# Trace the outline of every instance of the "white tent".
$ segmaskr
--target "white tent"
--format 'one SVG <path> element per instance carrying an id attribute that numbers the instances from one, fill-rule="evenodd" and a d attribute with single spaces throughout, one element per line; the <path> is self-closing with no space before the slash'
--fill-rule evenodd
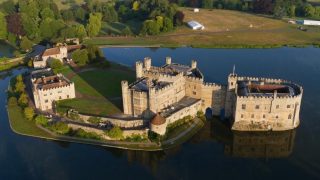
<path id="1" fill-rule="evenodd" d="M 196 21 L 190 21 L 187 23 L 190 28 L 194 30 L 204 30 L 205 27 L 203 25 Z"/>

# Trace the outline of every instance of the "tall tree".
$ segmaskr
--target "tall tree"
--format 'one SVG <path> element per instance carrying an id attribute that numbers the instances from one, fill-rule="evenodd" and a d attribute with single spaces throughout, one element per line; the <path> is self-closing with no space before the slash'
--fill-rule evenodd
<path id="1" fill-rule="evenodd" d="M 0 39 L 6 39 L 7 35 L 7 23 L 4 15 L 1 11 L 0 14 Z"/>
<path id="2" fill-rule="evenodd" d="M 92 37 L 96 36 L 100 32 L 101 26 L 102 14 L 100 13 L 90 13 L 89 19 L 89 23 L 88 23 L 86 28 L 88 33 L 88 36 Z"/>

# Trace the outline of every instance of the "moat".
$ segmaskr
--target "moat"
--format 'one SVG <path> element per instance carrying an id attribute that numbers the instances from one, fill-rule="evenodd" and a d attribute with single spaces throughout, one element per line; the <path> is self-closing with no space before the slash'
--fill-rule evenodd
<path id="1" fill-rule="evenodd" d="M 7 165 L 0 170 L 0 176 L 4 179 L 17 179 L 21 178 L 28 179 L 98 179 L 108 176 L 112 178 L 127 178 L 134 177 L 142 179 L 154 179 L 171 178 L 190 179 L 211 177 L 219 179 L 230 179 L 234 178 L 249 179 L 308 178 L 319 178 L 319 172 L 320 157 L 316 152 L 320 150 L 318 139 L 320 134 L 318 133 L 320 114 L 316 108 L 320 105 L 320 86 L 316 83 L 320 74 L 320 63 L 319 59 L 320 49 L 312 48 L 297 49 L 293 48 L 269 49 L 222 50 L 181 48 L 175 49 L 121 48 L 108 48 L 103 50 L 107 59 L 132 67 L 136 60 L 141 60 L 147 56 L 153 57 L 153 63 L 157 66 L 162 64 L 165 57 L 169 55 L 177 62 L 183 64 L 188 64 L 191 59 L 196 59 L 200 68 L 208 81 L 225 83 L 226 77 L 232 70 L 234 63 L 238 74 L 249 76 L 262 76 L 287 79 L 300 83 L 304 88 L 304 96 L 301 112 L 301 124 L 297 130 L 280 133 L 249 133 L 233 134 L 218 122 L 208 123 L 199 133 L 186 143 L 169 151 L 159 152 L 137 152 L 70 143 L 61 143 L 26 137 L 14 134 L 9 127 L 5 105 L 5 93 L 0 94 L 1 101 L 0 113 L 2 118 L 0 129 L 1 134 L 0 151 L 1 162 Z M 10 77 L 22 71 L 15 70 L 11 74 L 1 75 L 0 88 L 3 93 L 7 88 Z"/>

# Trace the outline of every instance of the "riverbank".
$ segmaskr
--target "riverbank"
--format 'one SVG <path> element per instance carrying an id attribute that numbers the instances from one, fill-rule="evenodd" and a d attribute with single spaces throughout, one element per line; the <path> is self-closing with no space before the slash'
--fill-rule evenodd
<path id="1" fill-rule="evenodd" d="M 25 57 L 25 55 L 21 55 L 20 57 L 12 58 L 5 58 L 7 57 L 0 58 L 0 71 L 4 71 L 12 69 L 17 67 L 26 65 L 26 62 L 24 61 Z"/>
<path id="2" fill-rule="evenodd" d="M 16 106 L 7 106 L 7 110 L 8 114 L 10 127 L 13 132 L 17 134 L 30 137 L 56 141 L 60 141 L 85 144 L 100 146 L 116 148 L 121 149 L 135 150 L 144 151 L 160 151 L 172 148 L 185 142 L 198 132 L 202 128 L 204 124 L 199 118 L 195 118 L 194 122 L 184 127 L 183 131 L 182 131 L 174 137 L 166 140 L 158 144 L 154 142 L 134 142 L 111 140 L 101 140 L 87 139 L 62 135 L 57 134 L 45 128 L 35 124 L 35 122 L 27 120 L 24 116 L 20 107 Z"/>

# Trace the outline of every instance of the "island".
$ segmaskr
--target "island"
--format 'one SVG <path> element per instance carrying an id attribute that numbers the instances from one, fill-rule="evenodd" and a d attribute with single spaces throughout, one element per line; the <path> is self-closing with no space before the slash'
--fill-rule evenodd
<path id="1" fill-rule="evenodd" d="M 135 72 L 130 68 L 101 59 L 90 65 L 82 65 L 79 54 L 84 51 L 89 51 L 99 55 L 100 49 L 91 47 L 68 45 L 63 44 L 46 50 L 33 58 L 33 68 L 13 79 L 8 90 L 8 108 L 10 123 L 13 130 L 20 134 L 50 139 L 84 143 L 128 149 L 156 151 L 173 147 L 186 141 L 199 131 L 207 120 L 217 116 L 222 120 L 227 119 L 231 124 L 230 128 L 237 131 L 282 131 L 297 128 L 300 122 L 300 107 L 303 91 L 301 86 L 286 80 L 255 77 L 248 77 L 238 76 L 234 70 L 228 77 L 228 85 L 204 82 L 204 75 L 197 66 L 197 60 L 192 60 L 190 65 L 174 63 L 171 57 L 167 57 L 163 66 L 157 67 L 152 65 L 152 59 L 148 57 L 136 62 Z"/>

